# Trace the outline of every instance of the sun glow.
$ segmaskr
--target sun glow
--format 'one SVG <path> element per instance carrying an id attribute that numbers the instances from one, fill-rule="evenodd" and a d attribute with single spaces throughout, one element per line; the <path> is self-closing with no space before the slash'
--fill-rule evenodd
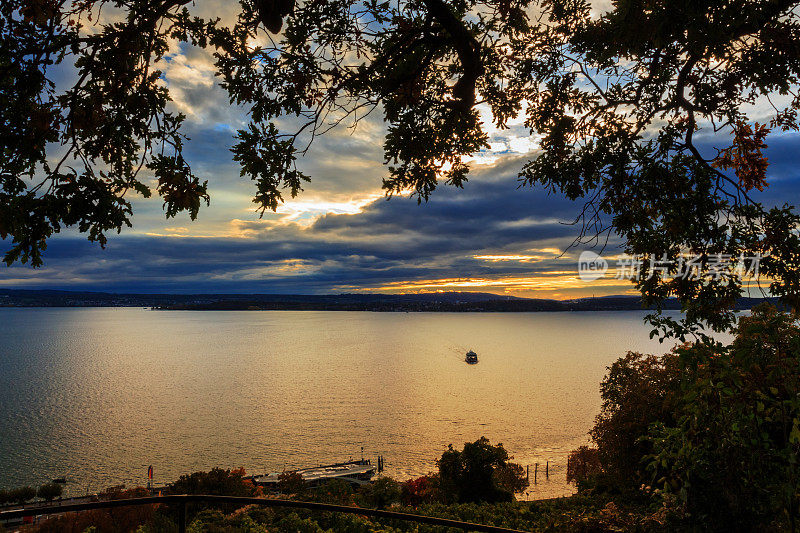
<path id="1" fill-rule="evenodd" d="M 613 279 L 600 279 L 589 284 L 580 280 L 574 271 L 561 271 L 555 270 L 539 274 L 522 276 L 480 277 L 448 278 L 397 281 L 371 287 L 351 286 L 341 288 L 348 290 L 371 292 L 406 293 L 456 291 L 476 292 L 481 291 L 554 298 L 571 298 L 601 294 L 618 294 L 631 292 L 631 284 L 625 280 Z"/>
<path id="2" fill-rule="evenodd" d="M 276 214 L 281 215 L 283 223 L 296 223 L 303 226 L 309 226 L 321 216 L 329 214 L 343 214 L 354 215 L 362 212 L 367 205 L 384 196 L 380 191 L 363 196 L 343 201 L 316 199 L 290 200 L 278 207 Z"/>

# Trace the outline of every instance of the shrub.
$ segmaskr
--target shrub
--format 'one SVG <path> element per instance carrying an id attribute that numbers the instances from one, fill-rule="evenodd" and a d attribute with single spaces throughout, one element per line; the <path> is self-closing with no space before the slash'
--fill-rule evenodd
<path id="1" fill-rule="evenodd" d="M 63 492 L 63 488 L 61 484 L 50 482 L 52 483 L 47 483 L 39 487 L 37 494 L 38 497 L 47 501 L 51 501 L 61 496 Z"/>
<path id="2" fill-rule="evenodd" d="M 677 494 L 691 515 L 709 528 L 724 530 L 751 530 L 757 527 L 774 528 L 776 524 L 770 525 L 776 517 L 785 517 L 793 531 L 799 517 L 800 470 L 798 466 L 800 441 L 800 330 L 792 317 L 767 304 L 753 310 L 752 316 L 741 318 L 736 331 L 736 338 L 730 346 L 696 344 L 678 351 L 684 365 L 685 378 L 673 425 L 663 424 L 653 429 L 654 445 L 651 468 L 656 477 L 656 488 Z"/>
<path id="3" fill-rule="evenodd" d="M 9 491 L 9 501 L 21 504 L 23 504 L 31 500 L 36 497 L 37 492 L 35 488 L 28 486 L 16 488 Z"/>
<path id="4" fill-rule="evenodd" d="M 289 495 L 295 494 L 296 495 L 301 495 L 305 493 L 308 487 L 301 474 L 300 474 L 295 471 L 287 471 L 281 473 L 278 478 L 278 488 L 280 492 Z"/>
<path id="5" fill-rule="evenodd" d="M 439 480 L 437 474 L 432 474 L 405 481 L 401 485 L 401 500 L 403 505 L 408 506 L 417 506 L 424 503 L 431 503 L 443 501 L 439 489 Z"/>
<path id="6" fill-rule="evenodd" d="M 439 487 L 447 501 L 470 502 L 489 502 L 510 501 L 514 499 L 513 494 L 525 489 L 528 483 L 520 466 L 509 462 L 510 457 L 501 444 L 494 446 L 484 436 L 473 443 L 465 443 L 462 451 L 456 450 L 450 445 L 437 462 L 439 473 Z"/>
<path id="7" fill-rule="evenodd" d="M 400 484 L 394 480 L 388 477 L 380 477 L 371 483 L 360 487 L 358 492 L 359 502 L 361 506 L 371 507 L 381 509 L 401 500 L 401 491 Z"/>
<path id="8" fill-rule="evenodd" d="M 599 452 L 598 448 L 590 448 L 587 446 L 582 446 L 568 454 L 568 460 L 566 478 L 568 483 L 575 483 L 579 486 L 590 478 L 599 475 L 602 471 Z"/>
<path id="9" fill-rule="evenodd" d="M 661 357 L 631 352 L 611 365 L 608 373 L 601 384 L 602 407 L 590 434 L 597 447 L 597 457 L 608 481 L 620 491 L 637 491 L 641 485 L 650 481 L 651 477 L 647 469 L 646 459 L 652 452 L 652 443 L 646 439 L 650 426 L 658 423 L 669 425 L 674 424 L 674 411 L 679 393 L 681 370 L 679 356 L 673 351 Z"/>

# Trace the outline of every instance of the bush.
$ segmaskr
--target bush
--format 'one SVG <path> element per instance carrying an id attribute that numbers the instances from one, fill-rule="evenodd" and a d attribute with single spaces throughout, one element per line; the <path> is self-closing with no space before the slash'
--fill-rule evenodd
<path id="1" fill-rule="evenodd" d="M 61 484 L 50 482 L 52 483 L 47 483 L 39 487 L 37 494 L 38 497 L 47 501 L 51 501 L 61 496 L 63 492 L 63 488 Z"/>
<path id="2" fill-rule="evenodd" d="M 775 529 L 775 517 L 785 517 L 793 531 L 799 517 L 800 470 L 798 466 L 800 437 L 800 330 L 792 317 L 767 304 L 753 310 L 752 317 L 742 317 L 736 330 L 736 338 L 730 346 L 696 344 L 679 350 L 685 375 L 673 425 L 661 424 L 652 431 L 654 446 L 651 468 L 656 477 L 656 488 L 678 495 L 690 514 L 709 528 L 725 530 Z"/>
<path id="3" fill-rule="evenodd" d="M 289 495 L 295 494 L 296 495 L 301 495 L 305 493 L 308 487 L 301 474 L 300 474 L 295 471 L 287 471 L 281 473 L 278 478 L 278 488 L 281 493 Z"/>
<path id="4" fill-rule="evenodd" d="M 607 375 L 601 384 L 602 407 L 590 434 L 597 447 L 597 457 L 608 482 L 619 490 L 625 492 L 638 491 L 642 484 L 650 483 L 651 475 L 647 470 L 647 459 L 653 451 L 652 442 L 646 439 L 650 427 L 655 424 L 673 425 L 674 413 L 679 394 L 681 367 L 678 354 L 673 351 L 661 357 L 631 352 L 611 365 Z"/>
<path id="5" fill-rule="evenodd" d="M 400 484 L 394 480 L 388 477 L 380 477 L 371 483 L 360 487 L 358 492 L 359 504 L 362 506 L 382 509 L 400 501 L 401 497 L 401 491 Z"/>
<path id="6" fill-rule="evenodd" d="M 473 443 L 465 443 L 462 451 L 455 450 L 451 444 L 437 462 L 439 473 L 439 487 L 446 501 L 469 502 L 497 502 L 514 500 L 514 492 L 520 492 L 529 485 L 520 466 L 509 462 L 510 457 L 501 444 L 494 446 L 484 436 Z"/>
<path id="7" fill-rule="evenodd" d="M 35 488 L 28 486 L 16 488 L 9 491 L 9 501 L 21 504 L 23 504 L 31 500 L 36 497 L 37 492 Z"/>
<path id="8" fill-rule="evenodd" d="M 401 485 L 401 500 L 403 505 L 408 506 L 416 506 L 425 503 L 443 502 L 440 492 L 438 475 L 432 474 L 405 481 Z"/>
<path id="9" fill-rule="evenodd" d="M 600 461 L 599 450 L 596 448 L 590 448 L 587 446 L 582 446 L 571 452 L 568 457 L 566 479 L 568 483 L 576 483 L 579 488 L 591 478 L 589 477 L 595 477 L 602 473 L 602 467 Z"/>

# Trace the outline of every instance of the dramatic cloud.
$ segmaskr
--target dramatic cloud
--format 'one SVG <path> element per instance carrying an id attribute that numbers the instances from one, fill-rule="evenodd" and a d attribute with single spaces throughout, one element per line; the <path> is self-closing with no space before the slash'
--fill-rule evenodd
<path id="1" fill-rule="evenodd" d="M 242 178 L 230 152 L 236 131 L 246 123 L 246 110 L 230 105 L 214 74 L 213 56 L 207 51 L 175 43 L 161 67 L 176 110 L 186 114 L 186 155 L 197 175 L 208 181 L 213 203 L 193 222 L 184 216 L 165 221 L 160 199 L 134 199 L 134 229 L 112 237 L 105 251 L 71 230 L 51 240 L 42 269 L 18 265 L 1 270 L 0 286 L 130 291 L 306 293 L 385 291 L 478 290 L 528 296 L 564 298 L 630 292 L 629 283 L 612 279 L 585 284 L 577 278 L 577 256 L 581 250 L 570 247 L 580 228 L 571 224 L 581 206 L 539 189 L 519 188 L 517 173 L 527 158 L 534 157 L 539 140 L 529 135 L 520 119 L 504 130 L 493 129 L 487 109 L 480 108 L 490 136 L 490 147 L 472 158 L 474 169 L 464 190 L 442 187 L 429 202 L 418 205 L 415 199 L 396 197 L 387 201 L 379 188 L 384 173 L 382 141 L 386 130 L 379 109 L 352 129 L 344 125 L 317 139 L 298 165 L 314 179 L 301 195 L 260 219 L 252 202 L 254 184 Z M 769 138 L 770 187 L 757 197 L 768 204 L 798 203 L 800 136 L 776 135 Z M 212 13 L 225 18 L 235 17 L 237 6 L 224 4 Z M 65 67 L 58 72 L 58 82 L 68 82 L 75 73 Z M 700 143 L 705 154 L 714 155 L 714 142 Z"/>
<path id="2" fill-rule="evenodd" d="M 45 267 L 36 271 L 19 265 L 5 270 L 0 285 L 126 291 L 313 293 L 368 291 L 400 292 L 442 290 L 477 290 L 543 297 L 571 297 L 629 292 L 628 283 L 612 279 L 585 284 L 576 277 L 576 257 L 580 250 L 568 249 L 579 229 L 572 222 L 580 205 L 538 189 L 518 188 L 516 173 L 525 158 L 505 156 L 493 165 L 479 167 L 465 189 L 442 188 L 426 203 L 418 205 L 415 199 L 397 197 L 387 201 L 374 190 L 372 198 L 361 202 L 312 201 L 304 197 L 272 217 L 259 219 L 246 207 L 246 197 L 235 192 L 240 184 L 233 180 L 218 187 L 232 199 L 221 208 L 218 201 L 201 216 L 218 222 L 168 222 L 149 234 L 128 234 L 112 238 L 106 251 L 73 234 L 54 239 L 48 251 Z M 796 137 L 777 139 L 769 153 L 777 175 L 761 199 L 773 204 L 797 200 Z M 208 151 L 203 164 L 226 166 L 227 155 Z M 351 186 L 345 181 L 343 192 Z"/>

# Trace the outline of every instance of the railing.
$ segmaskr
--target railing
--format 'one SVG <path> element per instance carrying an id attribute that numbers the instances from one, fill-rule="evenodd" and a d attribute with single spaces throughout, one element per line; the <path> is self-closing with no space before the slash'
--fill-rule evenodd
<path id="1" fill-rule="evenodd" d="M 307 510 L 354 514 L 371 517 L 414 522 L 461 529 L 468 531 L 476 531 L 494 533 L 524 533 L 519 530 L 421 515 L 390 511 L 311 502 L 277 499 L 208 495 L 166 495 L 114 500 L 104 500 L 84 503 L 64 504 L 42 507 L 4 511 L 0 512 L 0 521 L 18 519 L 28 516 L 56 514 L 69 512 L 155 504 L 178 504 L 180 508 L 178 523 L 179 533 L 186 533 L 186 504 L 192 502 L 211 502 L 219 504 L 258 505 L 268 507 L 298 508 Z"/>

